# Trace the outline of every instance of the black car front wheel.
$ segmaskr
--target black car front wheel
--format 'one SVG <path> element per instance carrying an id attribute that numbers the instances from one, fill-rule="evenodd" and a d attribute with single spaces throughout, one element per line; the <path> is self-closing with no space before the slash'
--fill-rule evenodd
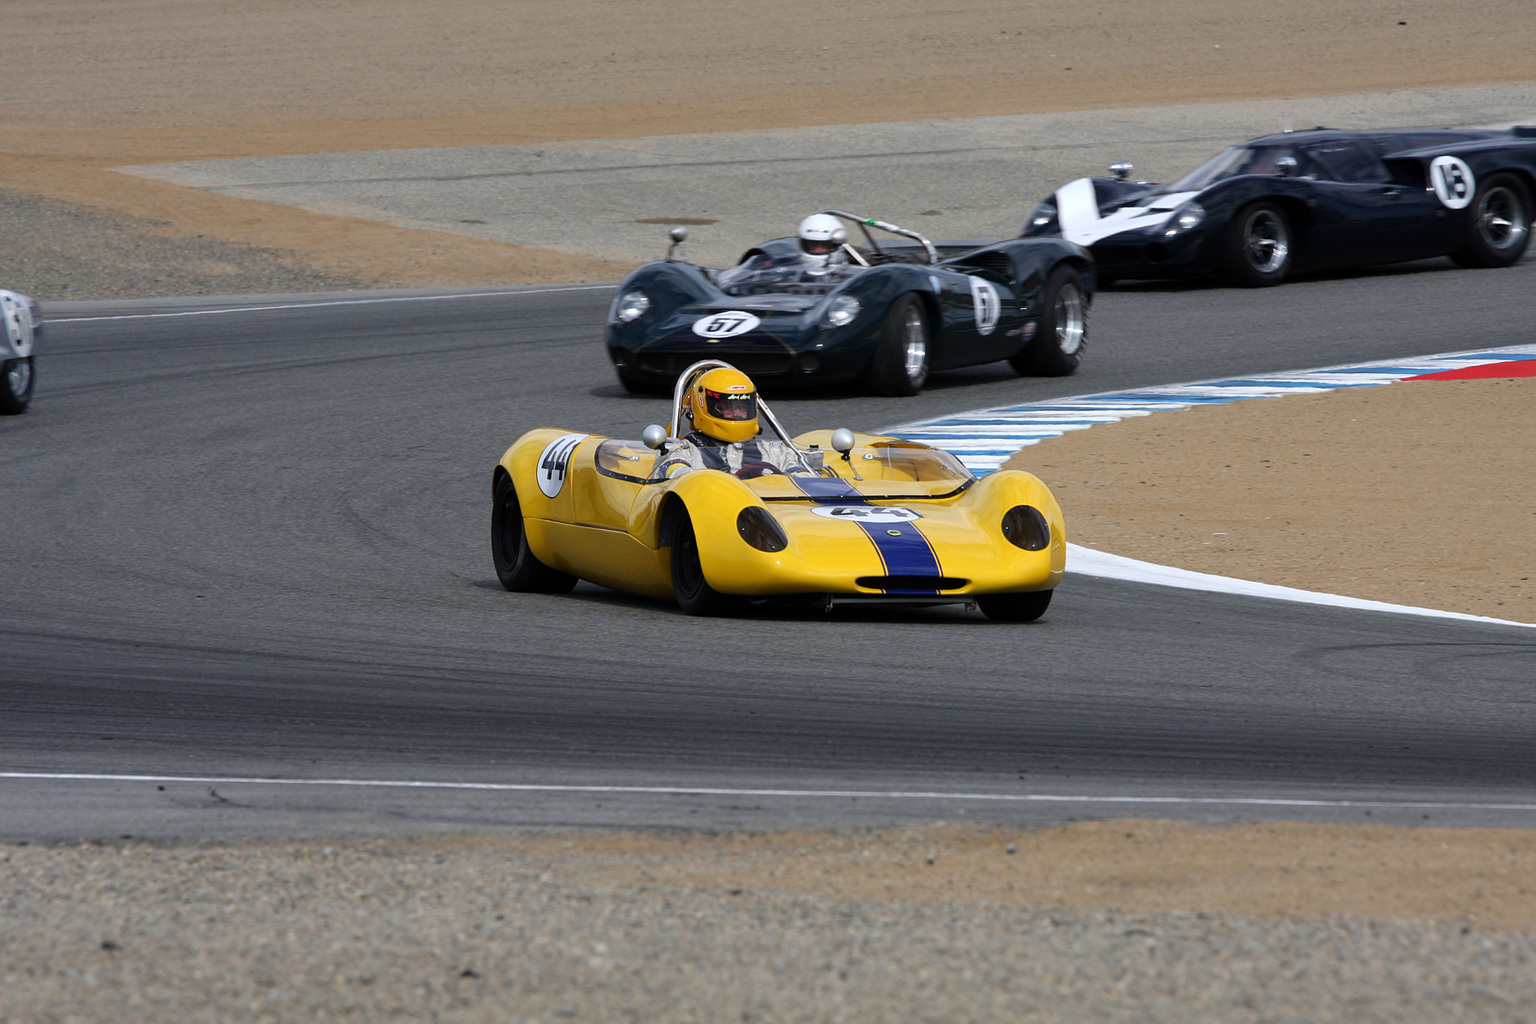
<path id="1" fill-rule="evenodd" d="M 1229 225 L 1222 271 L 1229 283 L 1245 287 L 1266 287 L 1280 284 L 1289 273 L 1293 260 L 1291 225 L 1285 213 L 1277 204 L 1261 202 L 1243 208 Z"/>
<path id="2" fill-rule="evenodd" d="M 930 332 L 928 316 L 922 300 L 911 293 L 896 300 L 887 311 L 882 321 L 876 350 L 866 374 L 866 384 L 871 392 L 878 395 L 911 396 L 920 392 L 928 376 Z"/>
<path id="3" fill-rule="evenodd" d="M 25 411 L 30 400 L 35 382 L 33 356 L 10 360 L 0 363 L 0 414 L 8 415 L 19 414 Z"/>
<path id="4" fill-rule="evenodd" d="M 1486 179 L 1478 188 L 1470 208 L 1471 215 L 1465 245 L 1452 255 L 1456 262 L 1465 267 L 1503 267 L 1511 265 L 1521 258 L 1529 244 L 1532 212 L 1532 198 L 1524 183 L 1513 174 L 1495 174 Z"/>
<path id="5" fill-rule="evenodd" d="M 977 604 L 985 616 L 990 620 L 1004 622 L 1026 622 L 1038 620 L 1049 607 L 1054 589 L 1023 593 L 982 595 L 977 597 Z"/>
<path id="6" fill-rule="evenodd" d="M 1080 363 L 1087 346 L 1089 301 L 1078 270 L 1063 264 L 1055 268 L 1047 280 L 1042 303 L 1043 309 L 1036 333 L 1020 352 L 1008 360 L 1011 366 L 1022 375 L 1047 376 L 1063 376 L 1072 374 Z"/>
<path id="7" fill-rule="evenodd" d="M 518 592 L 569 592 L 577 581 L 575 577 L 547 566 L 534 555 L 527 542 L 525 523 L 515 488 L 510 478 L 499 474 L 494 488 L 491 533 L 493 561 L 498 578 L 506 590 Z"/>

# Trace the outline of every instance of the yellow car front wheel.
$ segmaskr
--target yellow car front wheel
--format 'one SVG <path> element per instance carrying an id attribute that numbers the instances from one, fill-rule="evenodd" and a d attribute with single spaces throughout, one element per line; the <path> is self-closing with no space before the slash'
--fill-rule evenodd
<path id="1" fill-rule="evenodd" d="M 745 603 L 741 598 L 720 593 L 709 585 L 702 568 L 696 536 L 686 509 L 681 509 L 676 523 L 671 552 L 671 570 L 675 598 L 680 609 L 690 615 L 718 617 L 740 612 Z"/>
<path id="2" fill-rule="evenodd" d="M 1045 590 L 1025 593 L 980 595 L 976 603 L 987 618 L 994 621 L 1013 622 L 1025 622 L 1037 620 L 1044 614 L 1050 603 L 1054 590 Z"/>

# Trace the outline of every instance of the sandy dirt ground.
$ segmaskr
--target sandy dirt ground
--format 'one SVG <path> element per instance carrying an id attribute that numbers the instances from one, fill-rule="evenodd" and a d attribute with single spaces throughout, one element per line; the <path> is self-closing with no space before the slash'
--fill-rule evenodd
<path id="1" fill-rule="evenodd" d="M 242 156 L 449 145 L 498 144 L 1378 91 L 1530 81 L 1536 24 L 1520 2 L 1446 4 L 1437 0 L 1282 0 L 1257 6 L 1216 0 L 1098 0 L 1090 5 L 1031 0 L 672 0 L 664 5 L 585 0 L 556 4 L 519 0 L 337 0 L 249 4 L 233 0 L 10 0 L 0 50 L 7 76 L 0 116 L 0 187 L 96 206 L 142 219 L 147 229 L 291 251 L 319 271 L 394 286 L 613 280 L 626 269 L 612 264 L 337 217 L 322 217 L 113 174 L 111 166 Z"/>
<path id="2" fill-rule="evenodd" d="M 278 208 L 113 174 L 111 166 L 218 157 L 440 145 L 491 144 L 1531 81 L 1536 24 L 1524 4 L 1287 0 L 1253 6 L 1214 0 L 1104 0 L 1092 3 L 917 0 L 675 0 L 671 3 L 336 0 L 250 4 L 226 0 L 9 0 L 0 50 L 8 78 L 0 118 L 0 188 L 81 205 L 153 238 L 203 237 L 276 251 L 300 268 L 373 285 L 422 286 L 616 279 L 625 266 Z M 1536 620 L 1529 578 L 1533 468 L 1530 382 L 1421 383 L 1199 410 L 1103 427 L 1029 450 L 1024 461 L 1060 489 L 1075 539 L 1122 554 L 1313 588 L 1324 551 L 1341 566 L 1328 585 L 1371 597 Z M 671 885 L 672 914 L 690 913 L 686 886 L 705 883 L 760 893 L 868 895 L 903 905 L 1054 907 L 1432 921 L 1463 935 L 1474 926 L 1536 933 L 1536 851 L 1529 832 L 1393 830 L 1285 825 L 1233 828 L 1113 823 L 1007 836 L 963 828 L 846 836 L 726 837 L 607 836 L 465 840 L 423 853 L 420 844 L 375 845 L 377 857 L 452 859 L 479 848 L 588 885 Z M 247 917 L 239 886 L 188 895 L 184 886 L 212 869 L 187 851 L 141 851 L 145 873 L 132 885 L 91 873 L 119 850 L 93 848 L 48 859 L 49 879 L 22 871 L 38 851 L 8 849 L 7 917 L 27 923 L 0 940 L 0 1020 L 61 1020 L 92 1006 L 97 983 L 136 1019 L 153 1019 L 173 942 L 138 972 L 94 964 L 51 927 L 67 918 L 108 961 L 121 947 L 91 921 L 133 920 L 133 906 L 183 938 L 216 932 L 238 958 Z M 293 956 L 213 963 L 231 995 L 201 1018 L 272 1017 L 271 992 L 318 953 L 290 940 Z M 317 936 L 331 954 L 382 949 L 377 916 L 357 909 L 351 926 Z M 301 882 L 276 874 L 266 897 L 307 922 Z M 439 910 L 475 897 L 478 876 L 443 871 Z M 1415 423 L 1464 423 L 1452 439 L 1409 435 Z M 163 984 L 216 991 L 214 981 L 172 975 Z M 1258 1019 L 1248 1008 L 1182 1019 Z M 1498 447 L 1456 442 L 1500 431 Z M 265 923 L 294 939 L 294 917 Z"/>
<path id="3" fill-rule="evenodd" d="M 1529 1021 L 1536 1001 L 1536 832 L 1346 828 L 1285 824 L 1223 829 L 1152 821 L 1115 821 L 1036 831 L 952 827 L 808 834 L 571 834 L 213 847 L 118 845 L 0 850 L 0 1019 L 11 1021 L 441 1020 L 446 1021 L 800 1021 L 1269 1022 Z"/>

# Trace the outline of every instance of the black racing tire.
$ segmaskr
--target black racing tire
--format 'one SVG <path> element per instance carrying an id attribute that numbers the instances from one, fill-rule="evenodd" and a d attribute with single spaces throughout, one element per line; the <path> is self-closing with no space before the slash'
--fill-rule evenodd
<path id="1" fill-rule="evenodd" d="M 577 581 L 575 577 L 547 566 L 534 555 L 528 545 L 524 520 L 515 487 L 509 477 L 503 474 L 497 476 L 493 494 L 491 541 L 493 560 L 497 575 L 505 589 L 516 592 L 537 592 L 560 593 L 569 592 Z"/>
<path id="2" fill-rule="evenodd" d="M 1256 202 L 1242 208 L 1229 224 L 1222 261 L 1222 274 L 1229 283 L 1242 287 L 1266 287 L 1280 284 L 1289 274 L 1294 262 L 1294 236 L 1289 218 L 1279 205 L 1269 202 Z"/>
<path id="3" fill-rule="evenodd" d="M 1468 211 L 1470 215 L 1465 244 L 1451 256 L 1460 266 L 1476 268 L 1494 268 L 1510 266 L 1521 258 L 1529 246 L 1533 205 L 1530 191 L 1522 180 L 1514 174 L 1493 174 L 1479 185 Z"/>
<path id="4" fill-rule="evenodd" d="M 866 384 L 870 392 L 877 395 L 910 396 L 920 392 L 928 376 L 932 333 L 929 316 L 922 300 L 910 292 L 898 298 L 890 307 L 882 319 L 876 351 L 866 372 Z"/>
<path id="5" fill-rule="evenodd" d="M 1035 592 L 980 595 L 976 599 L 980 609 L 989 620 L 1003 622 L 1030 622 L 1039 619 L 1049 607 L 1054 590 L 1044 590 Z"/>
<path id="6" fill-rule="evenodd" d="M 1042 313 L 1034 336 L 1009 362 L 1018 374 L 1030 376 L 1064 376 L 1072 374 L 1078 367 L 1087 349 L 1089 300 L 1078 271 L 1073 267 L 1063 264 L 1056 267 L 1047 279 L 1042 301 Z"/>
<path id="7" fill-rule="evenodd" d="M 647 395 L 670 394 L 672 390 L 672 385 L 654 383 L 643 380 L 616 368 L 616 374 L 621 385 L 628 393 L 639 395 Z"/>
<path id="8" fill-rule="evenodd" d="M 34 357 L 28 356 L 23 358 L 4 361 L 0 366 L 0 415 L 15 415 L 26 411 L 35 386 L 35 378 Z"/>
<path id="9" fill-rule="evenodd" d="M 745 606 L 745 599 L 720 593 L 709 585 L 701 566 L 696 536 L 686 509 L 681 509 L 671 544 L 671 570 L 674 593 L 677 604 L 684 613 L 695 616 L 716 617 L 728 616 L 738 612 Z"/>

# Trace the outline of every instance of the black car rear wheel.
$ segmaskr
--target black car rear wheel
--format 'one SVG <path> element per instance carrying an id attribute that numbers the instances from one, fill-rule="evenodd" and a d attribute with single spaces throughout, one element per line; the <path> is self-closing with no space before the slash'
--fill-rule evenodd
<path id="1" fill-rule="evenodd" d="M 1023 593 L 982 595 L 977 597 L 977 605 L 989 620 L 1004 622 L 1025 622 L 1038 620 L 1045 612 L 1051 601 L 1054 589 Z"/>
<path id="2" fill-rule="evenodd" d="M 1511 265 L 1520 259 L 1529 244 L 1532 212 L 1532 201 L 1529 191 L 1521 180 L 1512 174 L 1494 174 L 1479 186 L 1470 208 L 1471 216 L 1466 244 L 1452 256 L 1457 262 L 1466 267 L 1502 267 Z"/>
<path id="3" fill-rule="evenodd" d="M 509 477 L 499 474 L 494 488 L 491 533 L 493 562 L 500 582 L 508 591 L 537 592 L 568 592 L 574 587 L 577 578 L 547 566 L 536 557 L 528 546 L 524 520 L 515 487 Z"/>
<path id="4" fill-rule="evenodd" d="M 680 511 L 671 546 L 671 567 L 674 595 L 680 609 L 690 615 L 710 617 L 726 616 L 738 612 L 745 603 L 740 597 L 720 593 L 710 586 L 702 569 L 696 536 L 686 509 Z"/>
<path id="5" fill-rule="evenodd" d="M 35 382 L 33 356 L 29 356 L 0 363 L 0 414 L 8 415 L 19 414 L 25 411 L 30 400 Z"/>
<path id="6" fill-rule="evenodd" d="M 866 373 L 866 384 L 871 392 L 878 395 L 910 396 L 920 392 L 928 376 L 930 332 L 927 312 L 921 299 L 911 293 L 896 299 L 882 319 L 879 338 L 874 356 Z"/>
<path id="7" fill-rule="evenodd" d="M 1078 270 L 1063 264 L 1055 268 L 1047 280 L 1042 304 L 1043 310 L 1035 336 L 1008 362 L 1021 375 L 1048 376 L 1063 376 L 1072 374 L 1080 363 L 1087 346 L 1089 302 Z"/>
<path id="8" fill-rule="evenodd" d="M 1292 239 L 1289 221 L 1285 213 L 1277 204 L 1259 201 L 1242 209 L 1229 226 L 1222 270 L 1229 283 L 1245 287 L 1261 287 L 1277 285 L 1287 277 L 1293 262 Z"/>

